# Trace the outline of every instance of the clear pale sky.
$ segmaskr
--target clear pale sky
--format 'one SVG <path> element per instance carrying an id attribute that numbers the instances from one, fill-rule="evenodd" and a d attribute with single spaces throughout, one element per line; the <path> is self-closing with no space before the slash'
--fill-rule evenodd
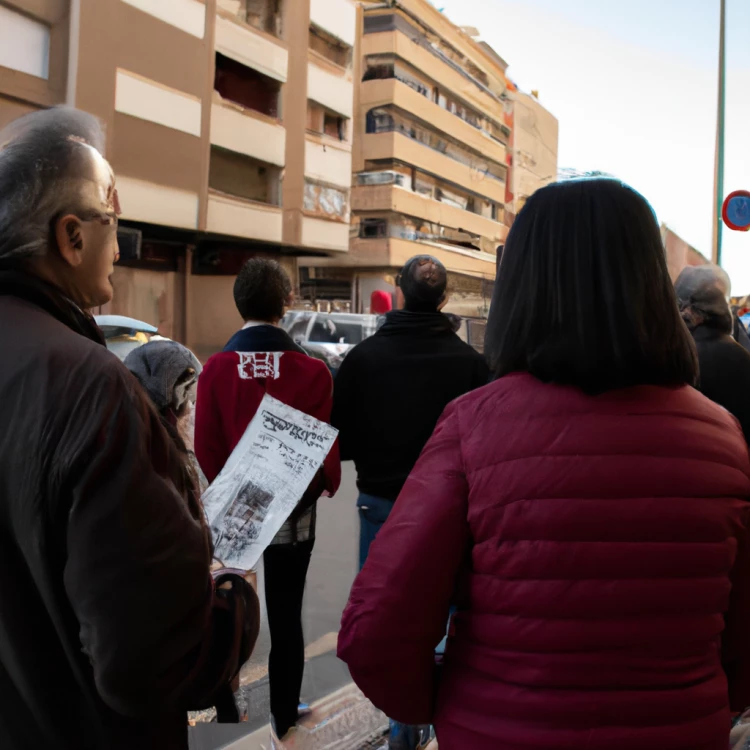
<path id="1" fill-rule="evenodd" d="M 541 101 L 560 122 L 559 166 L 610 172 L 646 195 L 662 220 L 710 259 L 711 249 L 713 174 L 715 139 L 719 12 L 717 0 L 544 0 L 432 0 L 455 24 L 477 26 L 483 37 L 510 63 L 508 74 L 523 90 L 539 89 Z M 726 190 L 750 189 L 750 0 L 727 0 L 728 52 Z M 733 294 L 750 293 L 750 233 L 736 233 L 724 228 L 724 266 L 733 278 Z"/>

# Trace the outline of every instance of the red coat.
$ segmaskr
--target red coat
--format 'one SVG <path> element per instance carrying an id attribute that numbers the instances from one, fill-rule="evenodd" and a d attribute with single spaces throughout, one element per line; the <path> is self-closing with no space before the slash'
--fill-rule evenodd
<path id="1" fill-rule="evenodd" d="M 224 351 L 211 357 L 199 377 L 195 429 L 195 454 L 208 481 L 213 481 L 220 472 L 254 416 L 265 394 L 326 423 L 330 423 L 333 391 L 332 377 L 324 362 L 309 357 L 280 329 L 270 326 L 260 326 L 239 331 L 230 341 Z M 337 491 L 342 476 L 337 442 L 324 461 L 325 489 L 330 496 Z"/>
<path id="2" fill-rule="evenodd" d="M 750 488 L 750 460 L 736 420 L 694 390 L 641 387 L 592 397 L 521 374 L 506 377 L 449 405 L 375 543 L 353 589 L 340 634 L 339 654 L 366 695 L 390 716 L 405 723 L 435 723 L 440 750 L 727 750 L 729 725 L 729 702 L 725 660 L 734 710 L 750 704 L 750 559 L 745 518 Z M 432 651 L 443 636 L 450 601 L 458 603 L 441 678 L 437 680 Z M 729 626 L 721 644 L 727 610 Z"/>

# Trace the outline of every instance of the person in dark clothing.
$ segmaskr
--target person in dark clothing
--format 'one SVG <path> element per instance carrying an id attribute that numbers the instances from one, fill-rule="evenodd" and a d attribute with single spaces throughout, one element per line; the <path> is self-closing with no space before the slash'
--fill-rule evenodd
<path id="1" fill-rule="evenodd" d="M 733 338 L 733 315 L 727 301 L 723 276 L 710 266 L 685 268 L 674 284 L 683 318 L 692 334 L 698 352 L 700 376 L 699 388 L 703 394 L 726 409 L 738 419 L 746 439 L 750 441 L 750 353 Z"/>
<path id="2" fill-rule="evenodd" d="M 489 372 L 484 358 L 455 334 L 452 320 L 439 311 L 446 302 L 447 272 L 440 262 L 429 256 L 417 256 L 406 263 L 398 279 L 398 294 L 402 309 L 390 312 L 377 332 L 349 352 L 337 374 L 334 392 L 333 425 L 338 428 L 342 460 L 354 460 L 358 476 L 360 525 L 360 568 L 364 563 L 371 543 L 387 518 L 409 474 L 447 404 L 456 398 L 488 382 Z"/>
<path id="3" fill-rule="evenodd" d="M 732 335 L 736 342 L 742 346 L 746 351 L 750 352 L 750 337 L 745 327 L 738 314 L 733 313 L 733 328 Z"/>
<path id="4" fill-rule="evenodd" d="M 222 351 L 209 359 L 199 380 L 196 408 L 195 445 L 197 458 L 208 480 L 213 481 L 219 474 L 246 430 L 266 394 L 323 422 L 330 422 L 333 393 L 332 376 L 324 363 L 307 355 L 278 324 L 292 295 L 292 286 L 288 275 L 276 261 L 258 258 L 249 260 L 240 271 L 234 287 L 235 304 L 245 323 L 242 329 L 235 333 Z M 265 593 L 272 647 L 269 657 L 270 704 L 273 728 L 272 747 L 294 747 L 304 663 L 304 642 L 301 616 L 305 583 L 315 539 L 316 502 L 323 493 L 332 496 L 337 491 L 340 480 L 338 449 L 335 445 L 326 458 L 322 468 L 289 520 L 285 523 L 264 553 Z"/>
<path id="5" fill-rule="evenodd" d="M 53 109 L 25 116 L 0 135 L 0 467 L 0 588 L 4 604 L 0 609 L 0 746 L 5 750 L 134 750 L 185 750 L 188 746 L 186 710 L 209 707 L 249 657 L 259 627 L 259 605 L 253 589 L 240 578 L 223 571 L 211 578 L 211 541 L 189 467 L 134 377 L 106 347 L 103 335 L 86 311 L 112 299 L 111 277 L 118 250 L 116 235 L 119 207 L 112 170 L 102 156 L 103 140 L 98 122 L 90 115 L 67 109 Z"/>

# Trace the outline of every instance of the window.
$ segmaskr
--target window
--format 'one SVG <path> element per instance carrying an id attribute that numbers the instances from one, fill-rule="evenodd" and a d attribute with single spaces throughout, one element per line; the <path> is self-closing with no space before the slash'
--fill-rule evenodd
<path id="1" fill-rule="evenodd" d="M 281 171 L 278 167 L 212 145 L 210 161 L 209 188 L 243 199 L 251 200 L 276 206 L 280 205 L 280 175 Z"/>
<path id="2" fill-rule="evenodd" d="M 392 56 L 369 57 L 365 62 L 365 69 L 362 79 L 364 81 L 384 79 L 391 79 L 395 77 L 395 64 Z"/>
<path id="3" fill-rule="evenodd" d="M 324 109 L 320 106 L 308 100 L 307 105 L 307 112 L 306 127 L 308 131 L 319 134 L 323 134 L 325 113 Z"/>
<path id="4" fill-rule="evenodd" d="M 310 334 L 309 342 L 324 343 L 349 344 L 354 345 L 362 342 L 365 335 L 364 328 L 362 323 L 348 321 L 334 315 L 317 315 Z"/>
<path id="5" fill-rule="evenodd" d="M 393 116 L 385 110 L 381 109 L 376 109 L 368 111 L 366 119 L 366 133 L 380 133 L 393 131 L 395 126 Z"/>
<path id="6" fill-rule="evenodd" d="M 387 171 L 369 172 L 360 173 L 357 177 L 358 184 L 363 186 L 382 185 L 394 184 L 401 187 L 405 187 L 408 183 L 406 175 L 388 170 Z"/>
<path id="7" fill-rule="evenodd" d="M 308 100 L 307 107 L 307 115 L 306 126 L 308 131 L 320 135 L 325 135 L 341 141 L 346 140 L 347 134 L 347 119 L 329 111 L 314 102 Z"/>
<path id="8" fill-rule="evenodd" d="M 324 134 L 342 141 L 346 139 L 346 119 L 337 115 L 326 112 L 324 115 L 323 130 Z"/>
<path id="9" fill-rule="evenodd" d="M 5 7 L 0 4 L 0 66 L 1 66 L 45 80 L 49 78 L 50 28 L 46 25 Z"/>
<path id="10" fill-rule="evenodd" d="M 309 48 L 329 61 L 343 68 L 347 68 L 351 65 L 352 52 L 352 48 L 315 26 L 311 26 L 309 32 Z"/>
<path id="11" fill-rule="evenodd" d="M 274 118 L 279 117 L 279 107 L 281 83 L 224 55 L 217 52 L 214 88 L 223 98 L 246 108 Z"/>
<path id="12" fill-rule="evenodd" d="M 307 338 L 307 331 L 312 317 L 312 313 L 302 313 L 295 312 L 288 313 L 282 321 L 282 325 L 293 340 L 297 343 L 304 342 Z"/>
<path id="13" fill-rule="evenodd" d="M 359 236 L 364 239 L 385 238 L 388 232 L 388 221 L 384 218 L 363 218 L 360 222 L 360 231 Z"/>
<path id="14" fill-rule="evenodd" d="M 253 27 L 277 37 L 282 37 L 282 14 L 281 10 L 282 0 L 218 0 L 218 7 L 234 15 L 241 21 Z"/>

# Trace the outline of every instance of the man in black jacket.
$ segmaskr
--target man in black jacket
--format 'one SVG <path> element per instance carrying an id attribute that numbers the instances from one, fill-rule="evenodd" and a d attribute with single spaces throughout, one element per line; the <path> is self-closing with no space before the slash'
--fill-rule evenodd
<path id="1" fill-rule="evenodd" d="M 0 135 L 0 492 L 0 697 L 0 747 L 4 750 L 152 750 L 188 748 L 186 710 L 210 706 L 235 678 L 257 638 L 259 604 L 253 590 L 237 575 L 211 576 L 211 541 L 182 445 L 168 434 L 135 378 L 105 346 L 103 336 L 86 310 L 111 300 L 119 207 L 112 170 L 102 155 L 102 133 L 94 117 L 70 109 L 53 109 L 23 117 Z"/>
<path id="2" fill-rule="evenodd" d="M 358 474 L 360 526 L 360 568 L 364 563 L 371 543 L 382 526 L 446 405 L 456 398 L 488 382 L 488 368 L 484 358 L 455 334 L 452 321 L 440 311 L 446 302 L 447 272 L 441 262 L 429 256 L 417 256 L 407 261 L 399 277 L 398 284 L 403 309 L 388 313 L 384 325 L 372 336 L 354 348 L 344 360 L 335 379 L 333 423 L 340 431 L 341 459 L 354 461 Z"/>
<path id="3" fill-rule="evenodd" d="M 727 300 L 726 273 L 709 265 L 685 268 L 674 284 L 683 317 L 694 338 L 699 358 L 700 378 L 699 388 L 703 394 L 726 409 L 738 419 L 747 440 L 750 440 L 750 353 L 733 338 L 733 316 Z"/>

